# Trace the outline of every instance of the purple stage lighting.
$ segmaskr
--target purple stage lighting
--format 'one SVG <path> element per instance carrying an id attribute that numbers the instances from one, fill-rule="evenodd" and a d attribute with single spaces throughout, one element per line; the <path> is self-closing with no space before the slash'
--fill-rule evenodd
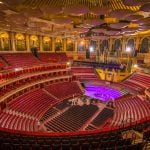
<path id="1" fill-rule="evenodd" d="M 120 91 L 119 91 L 115 89 L 110 88 L 110 87 L 99 85 L 85 85 L 85 95 L 98 99 L 99 99 L 106 102 L 106 101 L 113 100 L 121 96 L 121 95 Z"/>

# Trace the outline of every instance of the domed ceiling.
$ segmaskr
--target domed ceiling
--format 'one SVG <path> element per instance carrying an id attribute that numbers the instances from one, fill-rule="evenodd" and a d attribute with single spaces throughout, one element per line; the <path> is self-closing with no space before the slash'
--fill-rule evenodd
<path id="1" fill-rule="evenodd" d="M 150 0 L 0 0 L 0 28 L 15 31 L 20 31 L 29 33 L 34 32 L 47 35 L 54 36 L 74 37 L 78 36 L 85 37 L 100 37 L 115 36 L 117 37 L 126 34 L 135 34 L 143 32 L 145 33 L 149 32 L 150 28 Z"/>

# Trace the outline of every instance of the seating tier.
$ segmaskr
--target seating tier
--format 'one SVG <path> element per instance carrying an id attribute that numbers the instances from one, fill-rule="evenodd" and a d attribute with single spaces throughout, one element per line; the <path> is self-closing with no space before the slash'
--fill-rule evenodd
<path id="1" fill-rule="evenodd" d="M 56 131 L 60 132 L 65 131 L 76 131 L 80 129 L 80 127 L 82 127 L 87 120 L 95 113 L 98 108 L 97 106 L 93 105 L 85 105 L 83 106 L 73 106 L 69 109 L 57 117 L 50 121 L 45 125 L 49 131 Z"/>
<path id="2" fill-rule="evenodd" d="M 93 67 L 72 67 L 71 69 L 73 73 L 93 73 L 94 71 Z"/>
<path id="3" fill-rule="evenodd" d="M 94 68 L 92 67 L 79 67 L 75 66 L 77 67 L 72 67 L 71 69 L 74 75 L 75 75 L 81 80 L 96 80 L 97 78 L 94 72 Z"/>
<path id="4" fill-rule="evenodd" d="M 45 53 L 47 54 L 43 53 L 39 53 L 39 59 L 43 62 L 47 62 L 51 63 L 62 62 L 60 63 L 64 62 L 67 62 L 68 60 L 66 53 Z"/>
<path id="5" fill-rule="evenodd" d="M 57 102 L 59 101 L 47 94 L 47 93 L 40 89 L 36 89 L 34 90 L 33 90 L 19 97 L 18 97 L 9 103 L 8 104 L 8 108 L 12 110 L 16 110 L 15 111 L 23 113 L 28 114 L 35 117 L 40 118 L 47 109 Z"/>
<path id="6" fill-rule="evenodd" d="M 137 121 L 143 118 L 148 117 L 149 117 L 150 111 L 150 105 L 146 102 L 142 100 L 137 96 L 132 96 L 131 94 L 131 96 L 119 99 L 114 101 L 115 105 L 116 108 L 114 112 L 113 123 L 114 127 L 116 125 L 125 124 L 131 122 Z"/>
<path id="7" fill-rule="evenodd" d="M 78 82 L 62 82 L 64 83 L 59 83 L 48 85 L 50 86 L 45 86 L 45 89 L 50 93 L 59 99 L 66 99 L 73 96 L 74 95 L 81 95 L 82 93 L 82 92 L 77 83 Z"/>
<path id="8" fill-rule="evenodd" d="M 37 131 L 37 121 L 32 119 L 33 118 L 29 118 L 23 115 L 15 114 L 8 112 L 10 113 L 4 112 L 0 112 L 0 127 L 14 130 L 29 131 Z"/>
<path id="9" fill-rule="evenodd" d="M 21 67 L 32 66 L 41 64 L 42 62 L 32 55 L 32 53 L 12 53 L 14 54 L 4 53 L 6 54 L 1 54 L 1 55 L 6 61 L 10 66 L 10 67 L 15 68 Z"/>
<path id="10" fill-rule="evenodd" d="M 129 78 L 131 79 L 129 80 L 132 80 L 142 84 L 148 87 L 150 87 L 150 76 L 149 75 L 139 74 L 135 73 L 137 74 L 135 74 Z"/>
<path id="11" fill-rule="evenodd" d="M 98 113 L 100 114 L 90 123 L 92 124 L 97 127 L 98 127 L 104 123 L 104 121 L 113 116 L 113 112 L 115 112 L 113 110 L 108 108 L 105 108 L 101 111 L 103 112 Z"/>
<path id="12" fill-rule="evenodd" d="M 125 80 L 127 81 L 123 81 L 123 82 L 119 84 L 123 85 L 123 86 L 135 91 L 135 90 L 138 91 L 143 91 L 145 89 L 143 87 L 135 83 L 128 81 L 130 80 Z"/>

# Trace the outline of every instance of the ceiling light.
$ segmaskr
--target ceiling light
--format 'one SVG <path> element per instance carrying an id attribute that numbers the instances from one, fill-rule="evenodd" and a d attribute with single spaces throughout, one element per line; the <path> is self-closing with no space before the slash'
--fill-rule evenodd
<path id="1" fill-rule="evenodd" d="M 130 46 L 129 48 L 128 46 L 126 49 L 126 52 L 130 52 L 131 50 Z"/>
<path id="2" fill-rule="evenodd" d="M 94 50 L 94 49 L 91 45 L 89 48 L 90 52 L 93 52 Z"/>
<path id="3" fill-rule="evenodd" d="M 68 67 L 70 64 L 70 62 L 67 62 Z"/>
<path id="4" fill-rule="evenodd" d="M 81 41 L 80 44 L 83 45 L 84 45 L 84 41 Z"/>
<path id="5" fill-rule="evenodd" d="M 139 66 L 136 64 L 135 63 L 133 67 L 136 68 Z"/>

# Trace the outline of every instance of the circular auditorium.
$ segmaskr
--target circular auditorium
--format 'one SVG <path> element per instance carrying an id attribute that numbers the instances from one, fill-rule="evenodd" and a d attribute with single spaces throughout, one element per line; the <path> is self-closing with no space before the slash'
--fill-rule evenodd
<path id="1" fill-rule="evenodd" d="M 0 149 L 3 150 L 150 150 L 150 0 L 0 0 Z"/>

